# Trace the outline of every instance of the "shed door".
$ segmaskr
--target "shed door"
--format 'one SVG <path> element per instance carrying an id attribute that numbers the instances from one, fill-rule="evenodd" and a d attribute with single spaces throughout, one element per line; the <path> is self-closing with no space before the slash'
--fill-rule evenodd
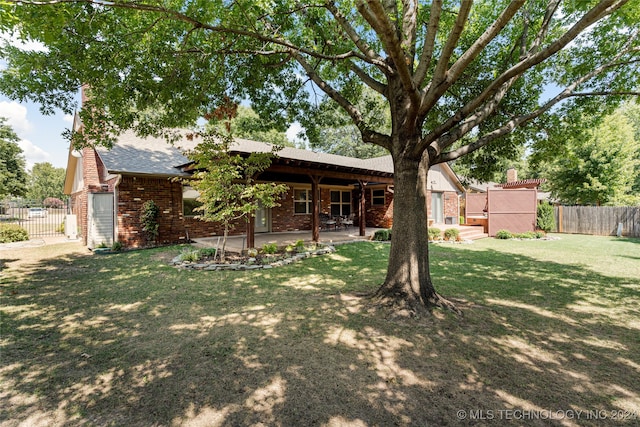
<path id="1" fill-rule="evenodd" d="M 113 244 L 114 226 L 113 220 L 114 216 L 113 193 L 90 193 L 88 196 L 88 222 L 87 227 L 88 231 L 87 240 L 87 246 L 91 249 L 97 247 L 103 243 L 110 247 Z"/>

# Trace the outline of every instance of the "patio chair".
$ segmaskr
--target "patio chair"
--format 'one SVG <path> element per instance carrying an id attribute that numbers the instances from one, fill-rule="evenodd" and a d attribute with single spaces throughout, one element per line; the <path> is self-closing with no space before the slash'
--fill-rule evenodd
<path id="1" fill-rule="evenodd" d="M 341 218 L 341 224 L 346 230 L 354 225 L 354 214 L 350 214 L 350 215 L 343 218 Z"/>

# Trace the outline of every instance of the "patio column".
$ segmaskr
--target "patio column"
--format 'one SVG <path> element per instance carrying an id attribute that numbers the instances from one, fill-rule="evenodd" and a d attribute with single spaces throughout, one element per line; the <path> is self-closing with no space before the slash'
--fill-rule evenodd
<path id="1" fill-rule="evenodd" d="M 317 242 L 319 241 L 320 234 L 319 231 L 319 207 L 318 198 L 319 184 L 322 177 L 314 176 L 310 176 L 312 185 L 312 190 L 311 188 L 312 196 L 312 241 Z"/>
<path id="2" fill-rule="evenodd" d="M 254 248 L 255 244 L 255 219 L 254 215 L 249 215 L 247 223 L 246 236 L 246 247 L 247 249 L 252 248 Z"/>
<path id="3" fill-rule="evenodd" d="M 360 189 L 361 189 L 360 193 L 359 202 L 359 236 L 366 236 L 366 216 L 365 193 L 365 189 L 367 182 L 359 180 Z"/>

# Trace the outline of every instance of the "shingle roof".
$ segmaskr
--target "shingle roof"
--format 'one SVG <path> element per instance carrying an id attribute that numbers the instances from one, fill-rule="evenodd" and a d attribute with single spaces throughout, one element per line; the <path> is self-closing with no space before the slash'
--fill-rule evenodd
<path id="1" fill-rule="evenodd" d="M 185 176 L 189 174 L 182 171 L 179 167 L 191 162 L 182 152 L 193 148 L 198 141 L 185 138 L 188 131 L 183 131 L 184 137 L 172 145 L 163 138 L 150 137 L 142 138 L 137 136 L 132 132 L 126 132 L 119 137 L 117 141 L 111 149 L 101 147 L 96 149 L 109 173 L 120 173 L 143 174 L 167 176 Z M 285 147 L 277 153 L 278 157 L 323 165 L 331 165 L 370 171 L 393 174 L 393 164 L 390 155 L 366 160 L 331 154 L 314 152 L 297 148 Z M 268 152 L 272 150 L 272 145 L 244 139 L 236 139 L 232 149 L 240 153 L 263 152 Z"/>

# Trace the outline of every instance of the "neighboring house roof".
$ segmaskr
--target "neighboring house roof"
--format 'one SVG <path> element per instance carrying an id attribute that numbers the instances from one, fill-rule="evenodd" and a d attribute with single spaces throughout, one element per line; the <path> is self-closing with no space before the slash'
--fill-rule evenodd
<path id="1" fill-rule="evenodd" d="M 474 179 L 467 179 L 463 178 L 462 182 L 463 181 L 466 186 L 468 191 L 475 192 L 479 192 L 483 193 L 488 191 L 488 189 L 497 187 L 500 184 L 493 182 L 487 182 L 481 181 Z"/>
<path id="2" fill-rule="evenodd" d="M 528 188 L 538 188 L 542 183 L 546 182 L 546 179 L 528 179 L 511 182 L 504 183 L 502 184 L 498 184 L 497 186 L 505 189 Z"/>

